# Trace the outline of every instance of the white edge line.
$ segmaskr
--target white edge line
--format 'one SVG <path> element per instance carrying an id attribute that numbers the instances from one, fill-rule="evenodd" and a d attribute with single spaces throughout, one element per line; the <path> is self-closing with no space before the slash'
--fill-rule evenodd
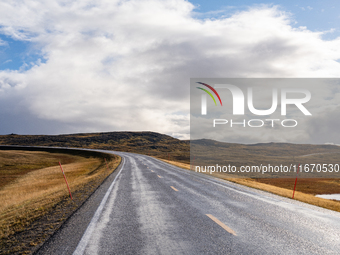
<path id="1" fill-rule="evenodd" d="M 123 164 L 119 172 L 113 181 L 106 193 L 97 209 L 88 226 L 77 246 L 74 252 L 73 251 L 73 255 L 80 255 L 84 254 L 85 249 L 87 245 L 93 231 L 96 225 L 108 198 L 111 192 L 116 181 L 125 165 L 125 158 L 123 158 Z"/>

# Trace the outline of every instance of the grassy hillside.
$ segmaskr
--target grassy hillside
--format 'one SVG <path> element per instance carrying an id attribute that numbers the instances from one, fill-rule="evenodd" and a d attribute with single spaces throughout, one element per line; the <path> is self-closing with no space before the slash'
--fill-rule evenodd
<path id="1" fill-rule="evenodd" d="M 340 154 L 340 147 L 331 145 L 319 145 L 276 143 L 242 144 L 217 142 L 213 140 L 205 139 L 191 141 L 191 149 L 190 146 L 190 141 L 183 141 L 170 136 L 153 132 L 108 132 L 104 133 L 86 133 L 62 135 L 17 135 L 13 134 L 0 136 L 0 144 L 7 145 L 49 146 L 62 147 L 89 148 L 133 152 L 171 160 L 184 163 L 190 163 L 190 148 L 191 150 L 191 155 L 195 157 L 194 164 L 199 165 L 206 163 L 216 164 L 216 161 L 222 162 L 226 165 L 230 164 L 236 166 L 245 165 L 257 165 L 269 163 L 277 164 L 304 163 L 312 162 L 320 164 L 325 163 L 339 163 L 338 158 Z"/>
<path id="2" fill-rule="evenodd" d="M 0 145 L 16 145 L 39 146 L 73 147 L 78 148 L 83 148 L 100 149 L 132 152 L 164 158 L 170 158 L 177 161 L 189 162 L 189 141 L 182 141 L 173 137 L 153 132 L 108 132 L 104 133 L 87 133 L 63 135 L 17 135 L 13 134 L 0 136 Z"/>
<path id="3" fill-rule="evenodd" d="M 340 147 L 331 145 L 320 145 L 277 143 L 241 144 L 217 142 L 213 140 L 205 139 L 190 141 L 182 141 L 167 135 L 151 132 L 108 132 L 104 133 L 86 133 L 62 135 L 17 135 L 13 134 L 0 136 L 0 144 L 7 145 L 49 146 L 62 147 L 89 148 L 133 152 L 171 160 L 184 163 L 190 163 L 190 149 L 193 161 L 192 163 L 196 165 L 213 164 L 219 162 L 225 165 L 234 165 L 238 167 L 242 165 L 252 165 L 271 164 L 280 165 L 312 163 L 322 164 L 326 163 L 339 163 Z"/>

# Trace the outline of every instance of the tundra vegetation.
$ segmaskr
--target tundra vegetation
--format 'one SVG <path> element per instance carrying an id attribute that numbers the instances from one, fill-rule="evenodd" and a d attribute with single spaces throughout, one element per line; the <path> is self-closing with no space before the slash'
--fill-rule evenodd
<path id="1" fill-rule="evenodd" d="M 52 234 L 58 229 L 61 225 L 87 198 L 120 163 L 120 158 L 116 156 L 107 154 L 92 154 L 89 152 L 80 152 L 76 153 L 68 152 L 60 153 L 53 151 L 0 150 L 0 240 L 1 254 L 30 254 L 36 249 Z M 59 164 L 60 161 L 64 171 L 74 200 L 70 199 L 68 190 L 62 173 Z M 108 169 L 104 160 L 107 159 Z"/>

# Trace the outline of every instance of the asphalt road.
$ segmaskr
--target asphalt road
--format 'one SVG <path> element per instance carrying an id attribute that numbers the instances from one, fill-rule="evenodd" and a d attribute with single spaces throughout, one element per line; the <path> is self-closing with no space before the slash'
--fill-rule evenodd
<path id="1" fill-rule="evenodd" d="M 340 254 L 340 213 L 330 211 L 267 193 L 220 180 L 201 174 L 175 167 L 147 156 L 129 153 L 114 152 L 124 158 L 122 164 L 95 193 L 36 254 L 40 254 L 146 254 Z"/>

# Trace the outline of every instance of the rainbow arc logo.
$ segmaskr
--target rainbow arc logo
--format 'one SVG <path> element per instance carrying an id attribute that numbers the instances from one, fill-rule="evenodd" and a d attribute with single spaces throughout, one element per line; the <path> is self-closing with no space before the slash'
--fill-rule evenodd
<path id="1" fill-rule="evenodd" d="M 216 90 L 211 86 L 207 84 L 201 82 L 197 82 L 197 83 L 205 86 L 211 90 L 217 97 L 218 98 L 221 105 L 222 107 L 222 102 L 220 97 Z M 210 96 L 213 100 L 216 106 L 217 106 L 216 100 L 215 99 L 212 93 L 206 89 L 200 87 L 196 87 L 199 89 L 204 91 L 208 94 L 210 95 Z"/>

